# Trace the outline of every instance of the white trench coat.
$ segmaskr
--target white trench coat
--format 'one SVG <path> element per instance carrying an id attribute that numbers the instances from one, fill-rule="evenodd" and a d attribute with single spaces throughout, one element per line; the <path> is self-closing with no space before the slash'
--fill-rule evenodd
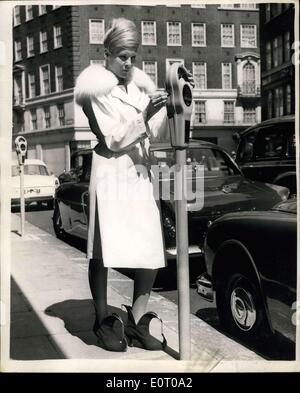
<path id="1" fill-rule="evenodd" d="M 89 120 L 92 131 L 97 135 L 99 142 L 93 153 L 92 166 L 89 190 L 90 202 L 87 255 L 88 258 L 101 258 L 105 267 L 136 268 L 146 268 L 153 269 L 165 267 L 165 256 L 159 202 L 154 199 L 152 185 L 148 170 L 149 136 L 157 137 L 160 132 L 166 132 L 166 111 L 163 109 L 146 124 L 143 119 L 142 112 L 149 102 L 148 94 L 156 89 L 149 77 L 141 70 L 134 68 L 126 92 L 123 86 L 119 86 L 117 79 L 113 73 L 98 65 L 93 65 L 84 70 L 77 80 L 75 91 L 75 98 L 82 107 Z"/>

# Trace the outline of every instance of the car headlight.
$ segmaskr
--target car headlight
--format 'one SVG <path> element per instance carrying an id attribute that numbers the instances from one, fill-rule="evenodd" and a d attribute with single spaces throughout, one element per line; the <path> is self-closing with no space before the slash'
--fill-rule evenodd
<path id="1" fill-rule="evenodd" d="M 290 192 L 290 190 L 286 187 L 281 186 L 273 184 L 269 184 L 268 182 L 268 186 L 278 193 L 282 200 L 284 201 L 288 199 Z"/>

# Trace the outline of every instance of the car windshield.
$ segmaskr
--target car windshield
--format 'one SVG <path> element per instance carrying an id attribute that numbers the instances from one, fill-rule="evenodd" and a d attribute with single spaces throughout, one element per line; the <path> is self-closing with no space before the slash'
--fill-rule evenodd
<path id="1" fill-rule="evenodd" d="M 46 167 L 44 165 L 32 164 L 26 165 L 25 163 L 24 168 L 24 174 L 27 175 L 34 175 L 49 176 L 49 174 Z M 19 174 L 19 166 L 15 165 L 13 165 L 12 168 L 12 176 L 18 176 Z"/>
<path id="2" fill-rule="evenodd" d="M 188 148 L 186 154 L 186 164 L 195 167 L 198 165 L 203 165 L 205 177 L 220 177 L 236 175 L 240 175 L 240 173 L 236 166 L 234 165 L 226 154 L 216 149 L 206 148 Z M 174 153 L 173 150 L 153 150 L 154 163 L 162 167 L 172 167 L 175 163 Z"/>
<path id="3" fill-rule="evenodd" d="M 290 200 L 279 204 L 274 207 L 273 210 L 285 212 L 296 214 L 297 214 L 297 201 L 296 199 L 294 200 Z"/>

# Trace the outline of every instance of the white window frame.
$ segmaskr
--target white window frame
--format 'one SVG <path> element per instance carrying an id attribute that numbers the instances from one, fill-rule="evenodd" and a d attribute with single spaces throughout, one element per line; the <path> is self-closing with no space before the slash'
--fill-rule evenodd
<path id="1" fill-rule="evenodd" d="M 191 8 L 206 8 L 206 4 L 191 4 Z"/>
<path id="2" fill-rule="evenodd" d="M 51 117 L 50 106 L 44 106 L 43 108 L 43 112 L 44 128 L 52 128 L 51 127 Z M 47 127 L 47 120 L 49 120 L 49 126 Z M 47 108 L 47 112 L 46 110 Z M 46 115 L 47 113 L 47 117 Z"/>
<path id="3" fill-rule="evenodd" d="M 27 38 L 27 58 L 32 57 L 35 55 L 34 48 L 34 36 L 32 35 L 28 35 Z M 30 39 L 32 39 L 32 53 L 30 53 Z"/>
<path id="4" fill-rule="evenodd" d="M 156 21 L 151 21 L 143 20 L 145 21 L 141 21 L 141 29 L 142 41 L 142 45 L 149 46 L 157 45 L 157 40 L 156 25 Z M 154 38 L 153 42 L 146 42 L 144 39 L 144 29 L 145 23 L 149 23 L 153 24 L 154 34 Z"/>
<path id="5" fill-rule="evenodd" d="M 256 107 L 252 106 L 254 107 L 243 107 L 243 122 L 247 124 L 253 124 L 257 123 L 257 118 Z M 253 114 L 254 120 L 252 121 L 247 121 L 246 119 L 247 115 L 248 117 L 252 117 Z"/>
<path id="6" fill-rule="evenodd" d="M 155 72 L 155 80 L 153 81 L 157 87 L 158 80 L 157 63 L 157 61 L 153 60 L 146 60 L 142 62 L 142 68 L 145 73 L 146 73 L 146 63 L 152 63 L 154 64 Z M 151 79 L 153 80 L 152 77 Z M 149 77 L 149 74 L 148 75 Z"/>
<path id="7" fill-rule="evenodd" d="M 257 48 L 257 28 L 256 24 L 251 24 L 247 23 L 240 25 L 240 44 L 241 48 Z M 251 45 L 247 44 L 245 45 L 243 42 L 243 27 L 245 27 L 246 26 L 253 26 L 254 28 L 255 45 Z"/>
<path id="8" fill-rule="evenodd" d="M 63 47 L 62 46 L 62 26 L 59 24 L 57 24 L 53 26 L 53 30 L 54 44 L 54 49 L 59 48 Z M 61 43 L 59 44 L 58 44 L 57 40 L 59 36 L 60 38 Z M 60 35 L 57 34 L 58 28 L 60 29 Z"/>
<path id="9" fill-rule="evenodd" d="M 206 47 L 206 23 L 202 23 L 196 22 L 191 24 L 192 43 L 192 46 L 195 47 Z M 194 38 L 194 29 L 195 25 L 203 25 L 203 39 L 204 43 L 202 44 L 195 43 Z"/>
<path id="10" fill-rule="evenodd" d="M 223 109 L 224 107 L 223 114 L 223 118 L 224 124 L 234 124 L 235 122 L 235 100 L 233 100 L 227 99 L 223 101 Z M 233 121 L 225 121 L 225 108 L 225 103 L 229 103 L 229 102 L 233 104 Z M 226 113 L 230 113 L 228 112 L 226 112 Z"/>
<path id="11" fill-rule="evenodd" d="M 105 66 L 105 60 L 103 59 L 91 59 L 90 61 L 90 65 L 97 64 L 101 64 L 99 65 Z"/>
<path id="12" fill-rule="evenodd" d="M 218 8 L 221 9 L 239 10 L 256 10 L 257 12 L 258 8 L 257 5 L 254 3 L 239 3 L 241 4 L 235 3 L 236 4 L 230 3 L 231 4 L 227 3 L 229 4 L 220 4 Z"/>
<path id="13" fill-rule="evenodd" d="M 222 80 L 222 89 L 232 89 L 232 63 L 230 62 L 222 62 L 221 64 Z M 225 65 L 226 65 L 229 64 L 230 87 L 225 87 Z"/>
<path id="14" fill-rule="evenodd" d="M 207 123 L 207 115 L 206 100 L 199 99 L 195 99 L 194 102 L 194 112 L 193 121 L 193 125 L 202 125 Z M 204 113 L 204 121 L 196 121 L 196 113 Z M 198 104 L 204 104 L 204 112 L 197 112 L 196 109 Z"/>
<path id="15" fill-rule="evenodd" d="M 36 97 L 36 80 L 34 72 L 29 72 L 28 75 L 28 91 L 29 95 L 28 98 L 32 98 Z M 34 86 L 34 94 L 32 94 L 32 86 Z M 31 83 L 31 75 L 33 78 L 33 83 Z"/>
<path id="16" fill-rule="evenodd" d="M 40 53 L 44 53 L 48 52 L 48 33 L 46 29 L 44 29 L 40 31 Z M 43 42 L 47 42 L 46 43 L 47 48 L 44 51 L 43 46 Z M 47 34 L 46 35 L 46 40 L 44 41 L 42 40 L 43 36 L 43 33 Z"/>
<path id="17" fill-rule="evenodd" d="M 15 40 L 15 61 L 19 61 L 22 60 L 22 44 L 21 40 Z"/>
<path id="18" fill-rule="evenodd" d="M 57 117 L 59 122 L 59 126 L 64 126 L 65 124 L 65 108 L 63 103 L 59 104 L 58 103 L 56 107 L 57 109 Z M 63 119 L 63 124 L 61 124 L 61 119 Z M 60 110 L 61 108 L 62 110 L 62 111 Z M 63 116 L 60 115 L 63 114 Z"/>
<path id="19" fill-rule="evenodd" d="M 167 46 L 182 46 L 182 35 L 181 22 L 175 21 L 167 21 Z M 169 35 L 170 31 L 170 24 L 177 24 L 179 28 L 179 43 L 170 43 L 170 39 Z"/>
<path id="20" fill-rule="evenodd" d="M 205 87 L 199 87 L 195 86 L 196 89 L 206 90 L 207 88 L 207 64 L 206 62 L 198 61 L 197 61 L 192 63 L 192 70 L 194 78 L 195 80 L 195 72 L 197 63 L 204 64 L 205 74 Z"/>
<path id="21" fill-rule="evenodd" d="M 51 86 L 50 69 L 50 65 L 48 64 L 44 64 L 39 67 L 40 83 L 40 95 L 46 95 L 51 93 Z M 48 72 L 49 86 L 49 93 L 46 94 L 45 92 L 45 88 L 42 77 L 42 69 L 47 67 L 48 68 Z"/>
<path id="22" fill-rule="evenodd" d="M 103 19 L 91 18 L 93 19 L 89 19 L 89 44 L 103 44 L 104 40 L 105 28 L 105 20 Z M 102 38 L 101 38 L 98 40 L 93 39 L 92 34 L 92 23 L 95 22 L 101 22 L 102 24 Z"/>
<path id="23" fill-rule="evenodd" d="M 33 6 L 31 5 L 26 5 L 25 7 L 26 21 L 32 20 L 33 18 Z M 29 10 L 31 11 L 31 15 L 29 14 Z"/>
<path id="24" fill-rule="evenodd" d="M 55 91 L 58 92 L 62 92 L 63 90 L 63 67 L 60 65 L 56 65 L 55 68 Z M 59 69 L 61 69 L 62 86 L 62 87 L 60 90 L 59 87 L 58 70 Z"/>
<path id="25" fill-rule="evenodd" d="M 37 112 L 36 108 L 32 108 L 34 109 L 30 109 L 30 129 L 32 130 L 36 130 L 37 128 Z M 33 125 L 35 122 L 35 128 Z M 35 120 L 33 124 L 33 119 Z M 33 115 L 34 113 L 34 117 Z"/>
<path id="26" fill-rule="evenodd" d="M 40 5 L 38 6 L 39 14 L 39 15 L 43 15 L 47 13 L 46 5 Z"/>
<path id="27" fill-rule="evenodd" d="M 223 23 L 225 24 L 221 24 L 221 47 L 228 48 L 235 47 L 235 25 L 232 23 Z M 230 45 L 225 45 L 223 41 L 223 30 L 225 25 L 229 25 L 232 26 L 232 44 Z"/>
<path id="28" fill-rule="evenodd" d="M 13 12 L 13 16 L 14 26 L 17 26 L 21 24 L 21 23 L 20 6 L 15 6 Z"/>
<path id="29" fill-rule="evenodd" d="M 174 62 L 177 62 L 183 65 L 184 65 L 184 59 L 176 58 L 166 58 L 166 72 L 167 72 L 171 64 L 170 63 L 171 61 L 173 65 Z"/>

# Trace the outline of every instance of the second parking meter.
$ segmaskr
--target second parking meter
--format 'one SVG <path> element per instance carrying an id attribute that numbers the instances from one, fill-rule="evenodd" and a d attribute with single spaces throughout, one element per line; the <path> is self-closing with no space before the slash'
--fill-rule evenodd
<path id="1" fill-rule="evenodd" d="M 169 94 L 167 105 L 167 111 L 171 144 L 174 148 L 176 165 L 174 178 L 175 194 L 176 230 L 177 272 L 178 300 L 179 344 L 180 360 L 190 360 L 190 317 L 189 272 L 188 233 L 188 223 L 186 193 L 186 148 L 188 148 L 190 128 L 190 120 L 192 112 L 192 88 L 188 81 L 188 72 L 182 65 L 175 63 L 168 69 L 166 80 L 166 89 Z"/>
<path id="2" fill-rule="evenodd" d="M 173 63 L 168 70 L 166 78 L 166 89 L 169 95 L 167 103 L 167 111 L 169 122 L 171 145 L 174 147 L 186 147 L 189 142 L 190 124 L 190 120 L 192 112 L 192 88 L 188 81 L 188 73 L 184 66 L 183 66 L 178 63 Z"/>
<path id="3" fill-rule="evenodd" d="M 22 136 L 18 136 L 15 140 L 15 147 L 20 169 L 20 194 L 21 226 L 21 236 L 24 236 L 25 232 L 24 228 L 25 224 L 25 207 L 24 186 L 24 165 L 27 153 L 27 143 L 26 139 Z"/>

